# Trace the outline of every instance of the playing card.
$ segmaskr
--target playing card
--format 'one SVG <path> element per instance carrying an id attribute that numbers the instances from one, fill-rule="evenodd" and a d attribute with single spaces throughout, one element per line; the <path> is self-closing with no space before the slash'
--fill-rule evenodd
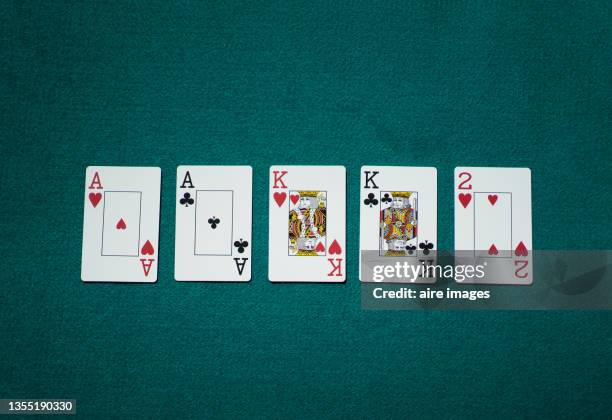
<path id="1" fill-rule="evenodd" d="M 156 167 L 119 167 L 91 166 L 86 169 L 84 204 L 84 218 L 81 277 L 84 282 L 156 282 L 157 272 L 161 169 Z"/>
<path id="2" fill-rule="evenodd" d="M 455 248 L 457 260 L 465 263 L 473 257 L 473 264 L 484 264 L 485 277 L 466 279 L 462 283 L 508 284 L 519 285 L 531 284 L 533 280 L 532 267 L 531 177 L 531 171 L 527 168 L 507 168 L 459 167 L 455 170 Z"/>
<path id="3" fill-rule="evenodd" d="M 346 220 L 345 207 L 346 169 L 342 166 L 271 166 L 270 171 L 269 225 L 269 279 L 273 282 L 345 282 L 345 224 Z"/>
<path id="4" fill-rule="evenodd" d="M 366 282 L 375 281 L 421 283 L 432 283 L 436 281 L 435 276 L 422 269 L 420 275 L 412 275 L 415 271 L 405 271 L 412 274 L 403 276 L 391 275 L 383 279 L 373 277 L 374 267 L 394 266 L 398 261 L 403 267 L 406 262 L 416 269 L 420 266 L 435 264 L 435 253 L 437 241 L 437 169 L 432 167 L 363 166 L 361 170 L 360 219 L 360 280 Z"/>
<path id="5" fill-rule="evenodd" d="M 179 281 L 249 281 L 251 277 L 252 176 L 252 168 L 248 166 L 178 166 L 177 173 L 175 267 L 175 279 Z"/>

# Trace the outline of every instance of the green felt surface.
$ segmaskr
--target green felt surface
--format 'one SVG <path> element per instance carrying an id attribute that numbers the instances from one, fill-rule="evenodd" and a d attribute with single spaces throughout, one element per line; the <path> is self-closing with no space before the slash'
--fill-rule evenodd
<path id="1" fill-rule="evenodd" d="M 468 312 L 362 311 L 358 278 L 358 171 L 362 164 L 437 166 L 439 189 L 438 239 L 442 250 L 453 246 L 452 179 L 454 166 L 526 166 L 533 169 L 533 240 L 537 249 L 611 249 L 612 183 L 610 2 L 452 2 L 257 2 L 37 2 L 5 1 L 0 4 L 0 123 L 0 397 L 77 398 L 78 412 L 85 417 L 218 417 L 327 417 L 482 416 L 611 417 L 612 338 L 610 312 Z M 347 221 L 348 283 L 341 285 L 312 284 L 278 285 L 267 281 L 267 177 L 270 164 L 344 164 L 348 170 Z M 175 171 L 178 164 L 250 164 L 254 169 L 253 278 L 250 284 L 179 284 L 173 280 Z M 152 285 L 82 284 L 80 278 L 84 169 L 88 165 L 154 165 L 163 168 L 159 281 Z"/>

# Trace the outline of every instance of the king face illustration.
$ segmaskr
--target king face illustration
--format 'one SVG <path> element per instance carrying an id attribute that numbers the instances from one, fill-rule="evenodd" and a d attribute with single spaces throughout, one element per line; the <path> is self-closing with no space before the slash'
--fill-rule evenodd
<path id="1" fill-rule="evenodd" d="M 322 191 L 290 191 L 290 205 L 288 231 L 289 241 L 289 255 L 304 256 L 315 256 L 326 255 L 327 244 L 326 243 L 326 205 L 327 199 L 326 192 Z"/>
<path id="2" fill-rule="evenodd" d="M 417 192 L 402 192 L 396 191 L 391 192 L 382 193 L 380 203 L 381 208 L 380 215 L 380 232 L 379 236 L 380 248 L 381 253 L 386 256 L 405 256 L 409 255 L 407 247 L 416 242 L 417 234 Z"/>

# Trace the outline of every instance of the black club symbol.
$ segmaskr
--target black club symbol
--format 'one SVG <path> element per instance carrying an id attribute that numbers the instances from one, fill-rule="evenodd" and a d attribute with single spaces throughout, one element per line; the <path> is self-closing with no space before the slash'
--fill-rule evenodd
<path id="1" fill-rule="evenodd" d="M 192 198 L 191 197 L 190 193 L 184 193 L 184 196 L 179 201 L 181 205 L 185 205 L 185 207 L 187 207 L 194 204 L 194 199 Z"/>
<path id="2" fill-rule="evenodd" d="M 243 253 L 246 247 L 250 246 L 249 245 L 248 241 L 244 240 L 241 237 L 240 240 L 236 240 L 234 243 L 234 245 L 239 253 Z"/>
<path id="3" fill-rule="evenodd" d="M 434 244 L 427 241 L 425 241 L 419 244 L 419 248 L 422 250 L 424 255 L 428 255 L 433 248 Z"/>
<path id="4" fill-rule="evenodd" d="M 212 216 L 212 217 L 208 219 L 208 223 L 209 223 L 212 229 L 216 229 L 217 225 L 220 223 L 220 219 L 219 219 L 214 216 Z"/>
<path id="5" fill-rule="evenodd" d="M 369 193 L 367 198 L 363 200 L 365 205 L 369 205 L 369 207 L 371 207 L 378 204 L 378 200 L 375 198 L 375 194 L 373 193 Z"/>
<path id="6" fill-rule="evenodd" d="M 382 199 L 380 200 L 384 203 L 389 203 L 393 200 L 392 199 L 388 193 L 385 193 Z"/>
<path id="7" fill-rule="evenodd" d="M 409 255 L 412 255 L 416 249 L 416 246 L 414 245 L 407 245 L 406 247 L 406 251 L 407 249 Z"/>

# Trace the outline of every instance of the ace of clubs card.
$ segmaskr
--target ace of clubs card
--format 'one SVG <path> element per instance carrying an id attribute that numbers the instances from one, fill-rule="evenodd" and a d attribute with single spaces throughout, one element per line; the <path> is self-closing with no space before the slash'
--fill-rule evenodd
<path id="1" fill-rule="evenodd" d="M 346 210 L 345 205 L 346 183 L 346 170 L 344 166 L 271 166 L 270 171 L 269 214 L 269 279 L 273 282 L 344 282 L 346 278 L 345 237 Z"/>
<path id="2" fill-rule="evenodd" d="M 249 281 L 251 277 L 252 178 L 252 168 L 248 166 L 179 166 L 177 170 L 176 205 L 175 280 L 180 281 Z"/>
<path id="3" fill-rule="evenodd" d="M 484 265 L 485 277 L 466 279 L 461 283 L 529 285 L 533 282 L 532 251 L 531 177 L 531 171 L 527 168 L 457 167 L 455 173 L 455 258 L 466 263 Z"/>
<path id="4" fill-rule="evenodd" d="M 410 264 L 417 268 L 422 265 L 427 266 L 436 264 L 435 252 L 437 241 L 437 169 L 432 167 L 362 166 L 361 171 L 360 208 L 360 280 L 364 282 L 379 281 L 373 278 L 373 267 L 379 265 L 393 265 L 397 262 Z M 387 282 L 435 283 L 436 277 L 422 270 L 423 275 L 409 278 L 385 278 Z"/>
<path id="5" fill-rule="evenodd" d="M 81 277 L 84 282 L 156 282 L 157 272 L 161 169 L 156 167 L 117 167 L 91 166 L 86 169 L 84 200 L 84 218 Z"/>

